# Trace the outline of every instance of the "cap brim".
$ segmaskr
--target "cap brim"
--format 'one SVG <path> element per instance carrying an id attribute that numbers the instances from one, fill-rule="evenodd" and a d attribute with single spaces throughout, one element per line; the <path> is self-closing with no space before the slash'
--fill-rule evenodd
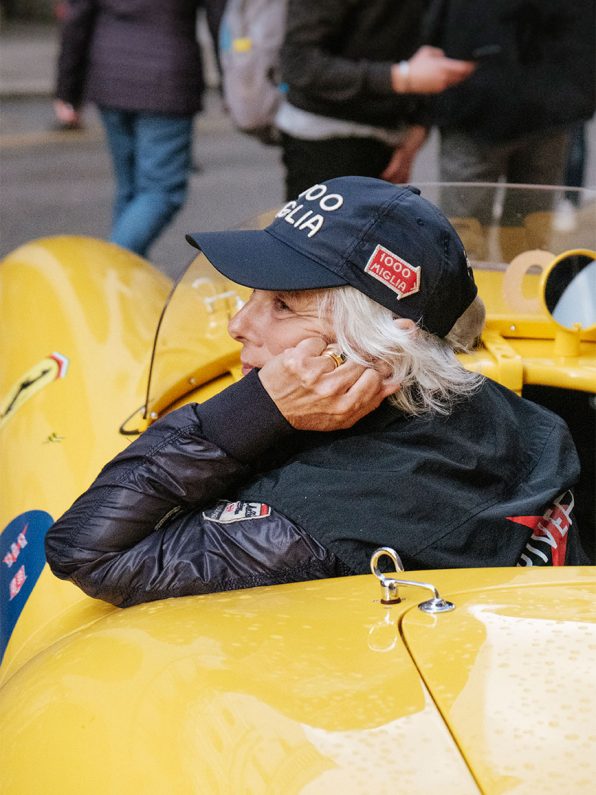
<path id="1" fill-rule="evenodd" d="M 235 230 L 231 231 L 198 233 L 186 235 L 186 240 L 204 253 L 214 267 L 225 276 L 238 284 L 256 289 L 269 290 L 305 290 L 345 285 L 347 282 L 336 274 L 282 242 L 265 230 Z"/>

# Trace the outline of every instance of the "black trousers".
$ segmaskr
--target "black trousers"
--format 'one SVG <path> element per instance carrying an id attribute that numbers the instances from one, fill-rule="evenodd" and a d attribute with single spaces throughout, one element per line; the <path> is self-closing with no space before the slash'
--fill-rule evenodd
<path id="1" fill-rule="evenodd" d="M 286 174 L 286 200 L 297 198 L 298 194 L 312 185 L 325 180 L 341 176 L 363 176 L 378 177 L 387 165 L 393 152 L 393 147 L 373 138 L 336 138 L 321 140 L 310 140 L 300 139 L 282 132 L 282 159 Z"/>

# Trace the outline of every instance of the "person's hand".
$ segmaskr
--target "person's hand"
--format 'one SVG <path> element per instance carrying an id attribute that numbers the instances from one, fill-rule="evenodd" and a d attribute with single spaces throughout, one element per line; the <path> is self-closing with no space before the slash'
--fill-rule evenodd
<path id="1" fill-rule="evenodd" d="M 77 128 L 81 126 L 82 120 L 81 113 L 70 104 L 56 98 L 53 103 L 54 113 L 59 124 L 65 127 Z"/>
<path id="2" fill-rule="evenodd" d="M 446 57 L 443 50 L 429 46 L 421 46 L 409 60 L 392 66 L 392 83 L 394 91 L 398 93 L 432 94 L 439 93 L 469 77 L 476 68 L 476 62 L 459 60 Z"/>
<path id="3" fill-rule="evenodd" d="M 383 179 L 396 184 L 407 183 L 410 179 L 411 170 L 417 153 L 424 143 L 428 134 L 428 129 L 421 125 L 415 125 L 408 128 L 403 137 L 401 142 L 397 145 L 387 166 L 379 176 Z"/>
<path id="4" fill-rule="evenodd" d="M 365 367 L 349 361 L 337 367 L 329 356 L 324 355 L 327 344 L 322 338 L 309 338 L 273 358 L 258 371 L 261 382 L 281 413 L 292 426 L 298 430 L 329 431 L 350 428 L 360 419 L 378 407 L 384 398 L 398 390 L 398 385 L 371 367 Z"/>

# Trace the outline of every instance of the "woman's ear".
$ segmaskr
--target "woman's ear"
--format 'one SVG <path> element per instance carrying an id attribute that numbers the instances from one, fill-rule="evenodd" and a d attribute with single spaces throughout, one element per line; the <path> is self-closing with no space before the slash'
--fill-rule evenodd
<path id="1" fill-rule="evenodd" d="M 413 320 L 405 318 L 394 318 L 393 323 L 399 328 L 405 331 L 413 331 L 418 328 L 416 324 Z"/>

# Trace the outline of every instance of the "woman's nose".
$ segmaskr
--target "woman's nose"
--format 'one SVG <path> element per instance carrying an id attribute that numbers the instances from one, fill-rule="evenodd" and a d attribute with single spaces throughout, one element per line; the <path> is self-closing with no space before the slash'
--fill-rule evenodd
<path id="1" fill-rule="evenodd" d="M 240 341 L 246 339 L 250 325 L 250 318 L 252 310 L 252 296 L 228 322 L 228 332 L 233 339 Z"/>

